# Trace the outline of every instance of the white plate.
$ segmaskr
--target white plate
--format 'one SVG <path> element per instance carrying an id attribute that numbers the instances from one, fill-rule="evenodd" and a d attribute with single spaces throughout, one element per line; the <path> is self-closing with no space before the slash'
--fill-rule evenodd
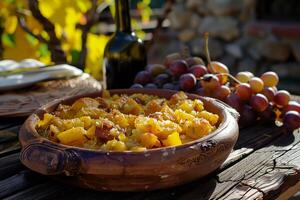
<path id="1" fill-rule="evenodd" d="M 58 79 L 68 78 L 78 76 L 82 74 L 82 70 L 79 69 L 75 67 L 66 64 L 63 64 L 59 65 L 48 67 L 42 69 L 38 72 L 30 73 L 32 72 L 26 73 L 7 76 L 0 76 L 0 91 L 4 91 L 23 88 L 34 84 L 38 82 L 49 80 Z"/>

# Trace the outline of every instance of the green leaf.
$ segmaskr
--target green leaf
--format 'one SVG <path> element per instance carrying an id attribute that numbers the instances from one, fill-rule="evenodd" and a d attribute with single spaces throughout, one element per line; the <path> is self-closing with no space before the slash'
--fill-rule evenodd
<path id="1" fill-rule="evenodd" d="M 39 47 L 39 52 L 41 57 L 48 56 L 50 53 L 49 49 L 48 51 L 48 46 L 45 44 L 41 44 Z"/>
<path id="2" fill-rule="evenodd" d="M 11 47 L 15 47 L 15 36 L 13 34 L 3 33 L 1 38 L 4 45 L 5 46 Z"/>
<path id="3" fill-rule="evenodd" d="M 74 64 L 78 63 L 80 56 L 80 51 L 76 50 L 77 49 L 72 49 L 71 52 L 72 59 L 72 63 L 76 63 Z"/>
<path id="4" fill-rule="evenodd" d="M 30 34 L 26 34 L 26 36 L 25 36 L 30 45 L 34 46 L 38 43 L 36 38 L 35 38 L 31 35 Z"/>

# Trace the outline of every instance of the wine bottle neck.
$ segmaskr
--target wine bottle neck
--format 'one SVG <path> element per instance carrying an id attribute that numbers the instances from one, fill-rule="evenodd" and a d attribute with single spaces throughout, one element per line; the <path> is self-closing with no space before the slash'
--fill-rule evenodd
<path id="1" fill-rule="evenodd" d="M 125 32 L 130 33 L 131 31 L 131 26 L 130 11 L 129 0 L 115 0 L 116 14 L 115 12 L 116 20 L 116 30 L 120 32 Z"/>

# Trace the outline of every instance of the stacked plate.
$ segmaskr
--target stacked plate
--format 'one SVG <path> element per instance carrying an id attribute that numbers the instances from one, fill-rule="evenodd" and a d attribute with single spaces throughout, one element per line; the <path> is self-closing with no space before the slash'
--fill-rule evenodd
<path id="1" fill-rule="evenodd" d="M 38 82 L 49 80 L 61 79 L 74 77 L 79 76 L 83 74 L 82 70 L 67 64 L 51 65 L 46 65 L 36 60 L 31 59 L 27 59 L 20 62 L 16 62 L 11 60 L 4 60 L 0 61 L 0 91 L 5 91 L 22 88 L 32 85 Z"/>

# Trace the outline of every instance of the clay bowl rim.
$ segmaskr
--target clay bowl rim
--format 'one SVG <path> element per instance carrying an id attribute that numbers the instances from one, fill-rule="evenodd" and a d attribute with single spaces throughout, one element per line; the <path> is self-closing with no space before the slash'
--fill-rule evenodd
<path id="1" fill-rule="evenodd" d="M 55 109 L 61 103 L 71 100 L 73 102 L 80 98 L 85 97 L 89 97 L 94 98 L 100 96 L 103 91 L 99 91 L 101 92 L 96 92 L 64 97 L 50 102 L 44 105 L 39 108 L 26 119 L 19 132 L 25 132 L 25 134 L 31 134 L 33 138 L 23 142 L 30 144 L 38 140 L 38 143 L 48 142 L 52 145 L 57 147 L 61 147 L 65 149 L 72 149 L 90 152 L 97 153 L 106 153 L 117 155 L 121 154 L 125 155 L 130 154 L 137 154 L 152 153 L 176 149 L 177 150 L 191 146 L 203 142 L 212 138 L 213 137 L 223 133 L 222 131 L 230 124 L 229 118 L 230 114 L 237 124 L 237 122 L 239 115 L 237 111 L 223 102 L 215 98 L 207 97 L 202 96 L 185 92 L 189 99 L 205 99 L 205 101 L 210 102 L 215 107 L 220 110 L 220 114 L 223 115 L 223 120 L 219 123 L 217 128 L 209 134 L 201 138 L 177 146 L 163 147 L 152 149 L 148 149 L 144 151 L 106 151 L 98 149 L 90 149 L 86 148 L 67 145 L 54 142 L 42 136 L 37 132 L 36 128 L 37 120 L 40 119 L 39 115 L 43 115 L 48 112 L 49 107 L 55 106 Z M 170 95 L 177 93 L 178 91 L 162 89 L 112 89 L 111 92 L 121 94 L 131 94 L 136 93 L 149 94 L 155 95 L 159 97 L 164 96 L 161 94 Z M 154 94 L 158 92 L 162 95 L 156 94 Z M 24 147 L 21 142 L 22 149 Z"/>

